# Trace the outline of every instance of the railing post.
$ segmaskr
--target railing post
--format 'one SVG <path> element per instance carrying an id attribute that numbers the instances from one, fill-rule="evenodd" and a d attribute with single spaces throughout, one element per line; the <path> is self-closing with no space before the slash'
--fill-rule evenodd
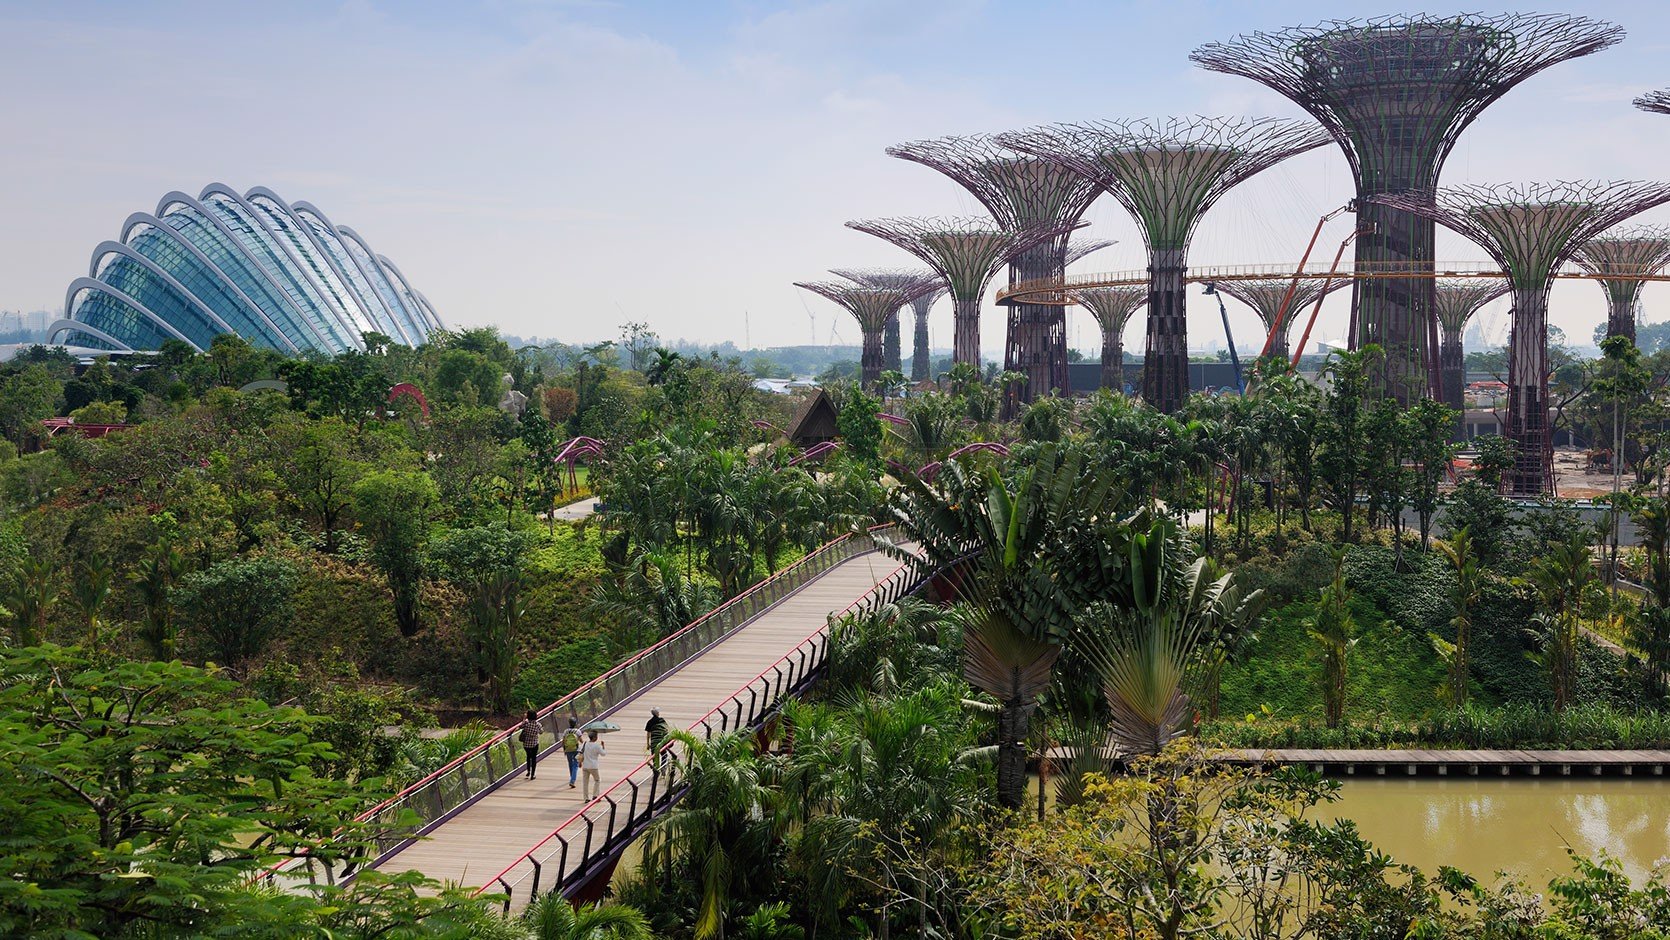
<path id="1" fill-rule="evenodd" d="M 510 914 L 512 889 L 502 876 L 495 880 L 505 891 L 505 899 L 503 905 L 503 910 L 506 915 Z"/>
<path id="2" fill-rule="evenodd" d="M 534 868 L 534 872 L 530 890 L 530 898 L 537 898 L 539 894 L 539 888 L 542 872 L 542 866 L 539 860 L 530 854 L 528 858 Z"/>

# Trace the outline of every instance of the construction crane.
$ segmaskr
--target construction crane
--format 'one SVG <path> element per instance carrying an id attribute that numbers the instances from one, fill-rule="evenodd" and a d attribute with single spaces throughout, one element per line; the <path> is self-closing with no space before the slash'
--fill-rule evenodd
<path id="1" fill-rule="evenodd" d="M 1241 394 L 1245 394 L 1245 387 L 1240 361 L 1231 330 L 1226 307 L 1220 293 L 1212 282 L 1207 282 L 1204 286 L 1203 293 L 1216 298 L 1219 306 L 1225 335 L 1234 372 L 1237 390 Z"/>

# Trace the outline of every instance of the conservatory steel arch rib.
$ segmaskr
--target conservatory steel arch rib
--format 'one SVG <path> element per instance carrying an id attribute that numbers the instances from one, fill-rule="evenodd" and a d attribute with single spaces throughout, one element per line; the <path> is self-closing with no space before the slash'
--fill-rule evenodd
<path id="1" fill-rule="evenodd" d="M 159 316 L 164 316 L 151 302 L 116 283 L 112 283 L 109 275 L 114 266 L 128 262 L 139 266 L 141 276 L 153 278 L 160 282 L 162 290 L 160 296 L 166 298 L 169 292 L 175 293 L 185 312 L 195 314 L 198 323 L 208 331 L 201 339 L 208 341 L 191 340 L 198 348 L 206 349 L 214 336 L 220 333 L 235 332 L 219 314 L 171 274 L 129 246 L 113 241 L 105 241 L 96 246 L 89 267 L 89 277 L 122 291 L 140 302 Z M 169 320 L 178 328 L 182 325 L 177 320 Z"/>
<path id="2" fill-rule="evenodd" d="M 367 244 L 355 233 L 344 227 L 337 226 L 310 204 L 298 202 L 296 206 L 298 212 L 312 212 L 338 236 L 350 256 L 364 274 L 368 282 L 407 336 L 409 345 L 420 345 L 427 337 L 429 330 L 424 318 L 405 304 L 380 263 Z"/>
<path id="3" fill-rule="evenodd" d="M 306 264 L 296 257 L 295 252 L 263 220 L 263 213 L 251 206 L 240 194 L 223 184 L 215 183 L 205 188 L 198 198 L 204 205 L 219 211 L 229 227 L 233 219 L 249 232 L 244 242 L 252 252 L 259 246 L 274 274 L 287 284 L 287 291 L 298 303 L 313 311 L 316 324 L 331 336 L 328 351 L 335 353 L 350 350 L 363 350 L 363 340 L 343 311 L 334 307 Z"/>
<path id="4" fill-rule="evenodd" d="M 381 331 L 391 338 L 408 346 L 415 345 L 407 327 L 387 304 L 335 228 L 321 212 L 305 203 L 292 204 L 293 214 L 309 229 L 315 241 L 325 248 L 328 259 L 343 277 L 346 284 L 360 299 L 361 306 L 369 312 Z"/>
<path id="5" fill-rule="evenodd" d="M 320 327 L 305 305 L 281 282 L 271 267 L 255 254 L 242 238 L 227 225 L 220 214 L 187 193 L 175 191 L 163 196 L 154 215 L 204 250 L 192 235 L 199 232 L 225 254 L 228 262 L 235 262 L 241 270 L 233 272 L 250 278 L 245 291 L 258 289 L 271 305 L 262 305 L 271 313 L 281 311 L 296 331 L 293 338 L 315 349 L 337 351 L 337 345 Z M 175 220 L 192 225 L 191 233 Z M 216 263 L 225 270 L 225 264 Z"/>
<path id="6" fill-rule="evenodd" d="M 245 194 L 243 201 L 261 214 L 262 221 L 277 235 L 325 293 L 342 318 L 360 334 L 378 329 L 377 323 L 333 263 L 329 253 L 310 229 L 281 197 L 263 187 L 254 187 Z"/>
<path id="7" fill-rule="evenodd" d="M 101 294 L 132 310 L 137 316 L 136 320 L 148 321 L 162 339 L 176 339 L 189 345 L 195 350 L 201 352 L 202 348 L 165 320 L 134 298 L 107 284 L 90 277 L 80 277 L 71 282 L 66 292 L 65 319 L 73 329 L 82 330 L 87 326 L 94 326 L 96 331 L 88 333 L 115 343 L 117 349 L 130 350 L 135 348 L 132 341 L 123 339 L 103 327 L 88 321 L 74 319 L 74 315 L 85 301 L 83 294 Z"/>
<path id="8" fill-rule="evenodd" d="M 297 353 L 301 349 L 254 300 L 222 270 L 176 229 L 149 213 L 135 212 L 124 222 L 120 242 L 133 248 L 141 235 L 134 235 L 141 225 L 188 254 L 197 261 L 202 275 L 217 281 L 217 289 L 230 296 L 230 300 L 242 310 L 254 329 L 268 338 L 271 346 L 290 353 Z M 257 319 L 266 327 L 253 323 Z"/>

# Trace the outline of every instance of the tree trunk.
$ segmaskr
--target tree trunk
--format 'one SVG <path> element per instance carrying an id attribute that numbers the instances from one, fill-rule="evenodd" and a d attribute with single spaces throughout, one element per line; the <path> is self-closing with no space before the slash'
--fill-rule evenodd
<path id="1" fill-rule="evenodd" d="M 1514 495 L 1540 495 L 1551 491 L 1551 441 L 1548 427 L 1547 342 L 1547 287 L 1514 290 L 1514 308 L 1509 343 L 1508 384 L 1508 438 L 1516 445 L 1515 463 L 1508 476 L 1508 491 Z"/>
<path id="2" fill-rule="evenodd" d="M 1434 322 L 1435 284 L 1431 276 L 1434 256 L 1434 223 L 1406 211 L 1374 203 L 1365 197 L 1384 192 L 1431 186 L 1398 170 L 1423 163 L 1412 154 L 1390 153 L 1382 157 L 1395 165 L 1381 169 L 1375 192 L 1360 192 L 1357 214 L 1359 226 L 1370 230 L 1355 239 L 1355 255 L 1357 271 L 1383 270 L 1392 265 L 1406 266 L 1415 276 L 1361 278 L 1354 282 L 1354 308 L 1357 312 L 1352 327 L 1352 349 L 1377 343 L 1386 354 L 1376 387 L 1405 405 L 1428 395 L 1428 367 L 1430 352 L 1430 324 Z"/>
<path id="3" fill-rule="evenodd" d="M 926 302 L 918 301 L 913 305 L 915 318 L 913 340 L 913 357 L 911 377 L 914 382 L 931 381 L 931 357 L 929 341 L 928 316 L 932 305 L 931 296 Z"/>
<path id="4" fill-rule="evenodd" d="M 1116 392 L 1124 392 L 1122 356 L 1122 338 L 1118 332 L 1104 328 L 1102 334 L 1101 371 L 1101 387 Z"/>
<path id="5" fill-rule="evenodd" d="M 884 331 L 866 329 L 863 333 L 861 361 L 861 382 L 864 389 L 873 391 L 878 382 L 882 370 L 884 357 Z"/>
<path id="6" fill-rule="evenodd" d="M 1013 699 L 1004 703 L 998 722 L 997 795 L 999 805 L 1007 809 L 1019 810 L 1024 806 L 1027 781 L 1026 767 L 1027 755 L 1026 741 L 1029 735 L 1030 713 L 1034 706 L 1032 702 L 1019 699 Z"/>
<path id="7" fill-rule="evenodd" d="M 969 363 L 978 369 L 980 365 L 980 344 L 979 339 L 981 298 L 977 296 L 969 299 L 956 299 L 954 306 L 954 338 L 953 359 L 954 363 Z"/>
<path id="8" fill-rule="evenodd" d="M 1164 413 L 1177 412 L 1181 407 L 1189 392 L 1186 314 L 1185 253 L 1183 249 L 1156 249 L 1150 254 L 1149 287 L 1143 391 L 1144 397 L 1151 406 Z"/>
<path id="9" fill-rule="evenodd" d="M 902 372 L 901 329 L 901 314 L 900 309 L 895 309 L 887 317 L 884 336 L 884 369 Z"/>

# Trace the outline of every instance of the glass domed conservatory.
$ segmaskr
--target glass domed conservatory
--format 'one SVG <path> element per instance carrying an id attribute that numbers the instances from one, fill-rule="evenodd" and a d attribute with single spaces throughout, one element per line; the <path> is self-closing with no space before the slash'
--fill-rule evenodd
<path id="1" fill-rule="evenodd" d="M 119 240 L 100 243 L 93 253 L 89 274 L 69 284 L 64 317 L 50 328 L 53 342 L 110 350 L 153 350 L 171 338 L 205 351 L 217 334 L 234 332 L 256 346 L 292 354 L 310 350 L 331 354 L 364 348 L 363 333 L 383 333 L 397 343 L 418 346 L 443 325 L 424 295 L 412 288 L 397 267 L 350 228 L 335 226 L 320 210 L 305 201 L 289 204 L 267 188 L 257 187 L 241 195 L 223 184 L 212 184 L 195 198 L 178 191 L 163 196 L 154 213 L 137 212 L 125 220 Z"/>

